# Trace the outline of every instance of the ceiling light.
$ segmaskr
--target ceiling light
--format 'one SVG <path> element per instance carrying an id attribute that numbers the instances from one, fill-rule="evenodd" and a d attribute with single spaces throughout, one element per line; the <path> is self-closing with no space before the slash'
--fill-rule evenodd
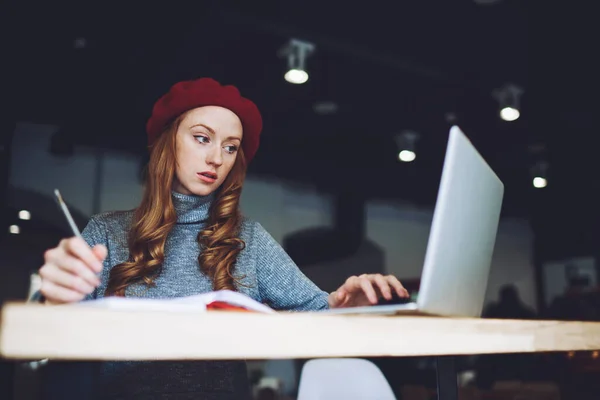
<path id="1" fill-rule="evenodd" d="M 519 118 L 520 114 L 519 110 L 511 107 L 505 107 L 501 109 L 500 114 L 501 118 L 506 121 L 513 121 Z"/>
<path id="2" fill-rule="evenodd" d="M 309 75 L 306 69 L 306 60 L 315 50 L 315 45 L 309 42 L 296 39 L 291 39 L 284 47 L 279 50 L 278 57 L 287 57 L 287 66 L 288 70 L 283 77 L 289 82 L 293 84 L 302 84 L 308 81 Z"/>
<path id="3" fill-rule="evenodd" d="M 541 177 L 534 177 L 533 180 L 533 186 L 536 188 L 543 188 L 547 186 L 547 181 L 545 178 Z"/>
<path id="4" fill-rule="evenodd" d="M 31 219 L 31 215 L 29 211 L 27 210 L 22 210 L 18 212 L 19 219 L 24 220 L 29 220 Z"/>
<path id="5" fill-rule="evenodd" d="M 12 234 L 19 234 L 20 232 L 20 227 L 17 225 L 11 225 L 9 228 L 9 232 Z"/>
<path id="6" fill-rule="evenodd" d="M 415 160 L 416 156 L 416 155 L 413 151 L 409 150 L 403 150 L 399 152 L 398 158 L 399 160 L 405 162 L 411 162 Z"/>
<path id="7" fill-rule="evenodd" d="M 498 89 L 494 90 L 492 94 L 499 104 L 499 113 L 501 118 L 506 121 L 514 121 L 520 117 L 520 98 L 523 92 L 523 89 L 511 83 L 509 83 Z"/>
<path id="8" fill-rule="evenodd" d="M 548 167 L 548 163 L 541 158 L 540 161 L 536 162 L 531 168 L 532 183 L 534 187 L 538 189 L 545 188 L 548 184 L 548 173 L 547 175 Z"/>
<path id="9" fill-rule="evenodd" d="M 291 69 L 286 72 L 284 76 L 286 81 L 287 81 L 294 84 L 301 84 L 305 83 L 308 79 L 308 73 L 305 71 L 301 69 Z"/>
<path id="10" fill-rule="evenodd" d="M 395 138 L 398 148 L 398 160 L 404 162 L 411 162 L 415 160 L 416 156 L 416 142 L 420 136 L 416 132 L 408 130 L 406 130 L 397 135 Z"/>

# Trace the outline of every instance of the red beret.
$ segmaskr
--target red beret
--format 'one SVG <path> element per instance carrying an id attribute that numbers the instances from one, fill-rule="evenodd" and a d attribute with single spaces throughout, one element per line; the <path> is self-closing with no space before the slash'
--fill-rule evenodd
<path id="1" fill-rule="evenodd" d="M 166 125 L 181 114 L 192 109 L 203 106 L 220 106 L 228 109 L 235 113 L 241 121 L 243 129 L 242 147 L 248 165 L 253 158 L 259 146 L 260 136 L 262 129 L 262 117 L 256 105 L 251 101 L 241 96 L 239 91 L 236 87 L 229 85 L 224 86 L 210 78 L 202 78 L 194 80 L 178 82 L 172 86 L 168 93 L 162 96 L 154 105 L 151 116 L 147 122 L 146 129 L 150 146 L 162 132 Z"/>

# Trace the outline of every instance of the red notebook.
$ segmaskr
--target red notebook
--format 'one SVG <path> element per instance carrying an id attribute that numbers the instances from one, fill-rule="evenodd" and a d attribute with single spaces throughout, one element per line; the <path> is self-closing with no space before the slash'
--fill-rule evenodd
<path id="1" fill-rule="evenodd" d="M 258 312 L 255 310 L 249 309 L 244 307 L 231 304 L 228 303 L 223 301 L 214 301 L 206 305 L 207 310 L 230 311 L 254 312 Z"/>

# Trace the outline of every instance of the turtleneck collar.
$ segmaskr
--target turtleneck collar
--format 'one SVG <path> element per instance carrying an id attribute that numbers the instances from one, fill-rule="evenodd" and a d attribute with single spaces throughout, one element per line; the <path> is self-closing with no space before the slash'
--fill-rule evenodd
<path id="1" fill-rule="evenodd" d="M 206 221 L 208 218 L 210 206 L 214 197 L 214 192 L 207 196 L 189 195 L 183 194 L 173 191 L 172 192 L 172 197 L 173 203 L 177 216 L 177 223 L 196 223 Z"/>

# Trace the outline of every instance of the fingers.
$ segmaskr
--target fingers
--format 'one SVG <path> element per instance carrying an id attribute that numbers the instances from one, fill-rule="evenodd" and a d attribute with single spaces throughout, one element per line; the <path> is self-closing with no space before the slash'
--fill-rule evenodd
<path id="1" fill-rule="evenodd" d="M 347 293 L 342 289 L 338 289 L 340 290 L 336 291 L 336 300 L 340 303 L 344 303 L 347 299 Z"/>
<path id="2" fill-rule="evenodd" d="M 342 307 L 347 301 L 347 295 L 341 288 L 337 290 L 333 292 L 332 292 L 328 298 L 329 306 L 332 308 Z"/>
<path id="3" fill-rule="evenodd" d="M 409 293 L 395 276 L 389 275 L 385 277 L 385 278 L 389 284 L 389 285 L 393 287 L 398 295 L 398 296 L 403 297 L 409 297 Z"/>
<path id="4" fill-rule="evenodd" d="M 49 280 L 42 280 L 40 291 L 48 301 L 50 303 L 70 303 L 79 301 L 84 298 L 85 295 L 77 291 L 66 288 L 55 284 Z"/>
<path id="5" fill-rule="evenodd" d="M 60 261 L 59 268 L 69 274 L 76 277 L 80 277 L 84 282 L 93 287 L 100 285 L 100 280 L 96 274 L 85 264 L 79 259 L 72 257 L 66 257 Z M 64 286 L 68 287 L 70 285 L 57 282 Z"/>
<path id="6" fill-rule="evenodd" d="M 103 246 L 97 246 L 92 250 L 85 242 L 81 243 L 84 239 L 76 238 L 62 240 L 58 247 L 47 251 L 44 257 L 46 262 L 45 266 L 47 270 L 51 264 L 74 275 L 79 276 L 95 287 L 101 283 L 96 274 L 102 270 L 102 265 L 97 257 L 98 255 L 105 256 L 107 249 Z M 100 265 L 99 269 L 96 264 Z"/>
<path id="7" fill-rule="evenodd" d="M 371 304 L 377 304 L 379 297 L 381 296 L 388 300 L 392 300 L 394 291 L 400 297 L 408 297 L 409 293 L 403 286 L 398 279 L 391 275 L 385 276 L 378 274 L 364 275 L 349 277 L 346 281 L 336 292 L 332 293 L 335 306 L 341 307 L 349 304 L 360 305 L 367 301 Z"/>
<path id="8" fill-rule="evenodd" d="M 372 280 L 375 284 L 384 298 L 387 300 L 391 300 L 392 296 L 392 293 L 390 289 L 390 286 L 387 280 L 381 275 L 378 274 L 371 277 Z"/>
<path id="9" fill-rule="evenodd" d="M 377 289 L 386 300 L 392 300 L 392 293 L 391 289 L 392 287 L 398 296 L 403 298 L 409 296 L 408 292 L 403 286 L 397 278 L 391 275 L 383 276 L 380 274 L 375 274 L 371 275 L 363 275 L 360 277 L 365 277 L 372 281 Z"/>
<path id="10" fill-rule="evenodd" d="M 100 244 L 95 246 L 92 249 L 93 252 L 99 261 L 104 261 L 104 260 L 106 257 L 108 252 L 105 246 Z"/>
<path id="11" fill-rule="evenodd" d="M 42 283 L 46 282 L 50 282 L 54 285 L 60 286 L 69 290 L 78 292 L 83 295 L 91 293 L 96 285 L 86 282 L 82 277 L 60 268 L 57 268 L 51 265 L 48 265 L 41 268 L 39 272 L 42 279 Z"/>
<path id="12" fill-rule="evenodd" d="M 366 276 L 362 276 L 355 279 L 357 283 L 356 283 L 363 292 L 371 304 L 376 304 L 378 301 L 378 297 L 376 292 L 370 279 Z"/>
<path id="13" fill-rule="evenodd" d="M 75 257 L 78 258 L 86 264 L 95 272 L 98 273 L 102 271 L 103 266 L 101 262 L 96 255 L 95 251 L 92 251 L 87 243 L 81 238 L 77 237 L 73 237 L 62 241 L 60 246 L 65 249 L 66 252 Z M 102 252 L 103 250 L 98 249 L 97 252 Z"/>
<path id="14" fill-rule="evenodd" d="M 57 247 L 49 250 L 44 254 L 45 263 L 39 271 L 42 281 L 41 293 L 46 297 L 48 303 L 61 303 L 79 301 L 101 284 L 97 275 L 103 268 L 101 261 L 106 257 L 107 252 L 105 247 L 100 245 L 96 246 L 92 249 L 82 238 L 74 237 L 61 241 Z"/>

